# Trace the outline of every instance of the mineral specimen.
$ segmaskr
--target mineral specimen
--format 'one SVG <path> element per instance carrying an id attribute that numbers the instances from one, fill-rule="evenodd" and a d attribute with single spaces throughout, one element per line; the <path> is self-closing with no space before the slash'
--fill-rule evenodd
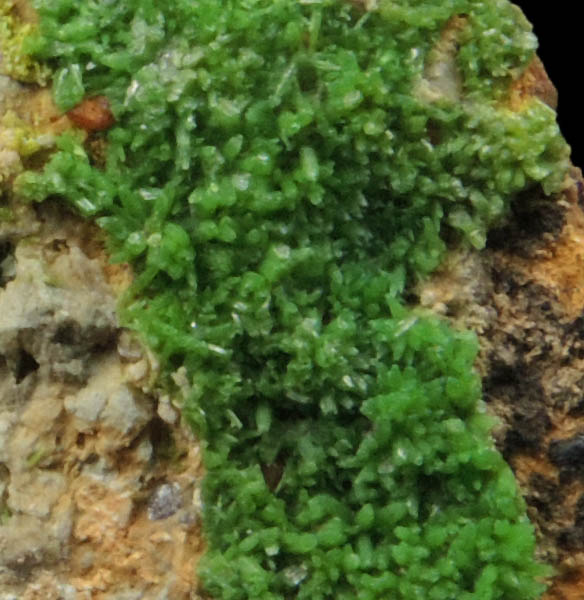
<path id="1" fill-rule="evenodd" d="M 371 3 L 319 0 L 175 1 L 163 6 L 148 0 L 103 4 L 65 0 L 39 0 L 40 34 L 28 45 L 39 58 L 55 62 L 54 97 L 62 111 L 75 111 L 91 98 L 106 97 L 113 115 L 105 133 L 63 135 L 44 169 L 20 174 L 14 185 L 15 199 L 36 202 L 58 197 L 103 228 L 113 261 L 131 263 L 136 277 L 121 303 L 120 318 L 156 353 L 162 369 L 159 385 L 181 401 L 183 413 L 205 442 L 204 525 L 209 549 L 199 566 L 204 589 L 217 600 L 297 598 L 373 599 L 378 598 L 537 598 L 543 589 L 540 578 L 546 571 L 533 559 L 534 539 L 514 477 L 489 437 L 493 423 L 480 400 L 480 382 L 472 367 L 478 350 L 476 338 L 415 303 L 414 292 L 454 249 L 484 249 L 489 231 L 504 224 L 513 205 L 529 213 L 533 197 L 560 194 L 569 167 L 567 147 L 558 132 L 548 85 L 539 92 L 534 37 L 520 12 L 505 0 L 381 0 Z M 90 144 L 102 139 L 106 155 L 97 162 Z M 79 415 L 92 413 L 82 401 Z"/>

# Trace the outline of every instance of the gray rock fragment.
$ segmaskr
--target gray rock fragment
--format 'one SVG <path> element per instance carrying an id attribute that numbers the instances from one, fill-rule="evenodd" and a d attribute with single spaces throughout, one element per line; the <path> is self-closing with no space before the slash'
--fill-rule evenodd
<path id="1" fill-rule="evenodd" d="M 151 520 L 159 520 L 168 518 L 177 512 L 182 507 L 181 488 L 177 483 L 164 483 L 156 488 L 150 499 L 148 506 L 148 515 Z"/>
<path id="2" fill-rule="evenodd" d="M 150 419 L 152 415 L 152 407 L 132 393 L 126 385 L 121 385 L 113 390 L 109 396 L 106 406 L 101 416 L 104 425 L 118 430 L 123 434 L 138 430 L 144 426 Z"/>

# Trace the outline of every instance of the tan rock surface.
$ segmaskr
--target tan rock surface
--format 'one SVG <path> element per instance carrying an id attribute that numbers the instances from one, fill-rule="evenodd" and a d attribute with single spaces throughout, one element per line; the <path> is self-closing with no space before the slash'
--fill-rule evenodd
<path id="1" fill-rule="evenodd" d="M 142 598 L 179 600 L 193 597 L 195 564 L 202 550 L 199 518 L 201 469 L 199 447 L 167 397 L 160 397 L 149 387 L 156 365 L 130 334 L 118 326 L 110 275 L 119 289 L 129 274 L 106 268 L 95 230 L 51 206 L 28 211 L 26 226 L 3 227 L 2 287 L 0 291 L 0 599 L 121 599 Z"/>

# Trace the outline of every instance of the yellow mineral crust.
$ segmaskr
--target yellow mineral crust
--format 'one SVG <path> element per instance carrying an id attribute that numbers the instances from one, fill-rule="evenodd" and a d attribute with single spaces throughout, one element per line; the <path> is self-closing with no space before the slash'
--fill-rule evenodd
<path id="1" fill-rule="evenodd" d="M 33 30 L 35 17 L 28 3 L 21 0 L 3 0 L 0 6 L 0 65 L 0 73 L 9 76 L 15 80 L 42 85 L 46 84 L 50 76 L 50 69 L 46 66 L 38 63 L 23 53 L 23 43 Z"/>

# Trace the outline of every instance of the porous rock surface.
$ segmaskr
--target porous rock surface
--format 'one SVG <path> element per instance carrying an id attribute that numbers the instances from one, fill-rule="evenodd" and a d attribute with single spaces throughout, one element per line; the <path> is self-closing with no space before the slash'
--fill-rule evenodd
<path id="1" fill-rule="evenodd" d="M 116 295 L 131 279 L 126 269 L 109 267 L 95 230 L 50 204 L 38 208 L 24 207 L 14 219 L 2 222 L 0 229 L 0 600 L 135 600 L 139 599 L 180 600 L 195 597 L 194 566 L 203 548 L 200 533 L 200 448 L 169 399 L 151 390 L 157 364 L 131 335 L 119 326 L 116 315 Z"/>

